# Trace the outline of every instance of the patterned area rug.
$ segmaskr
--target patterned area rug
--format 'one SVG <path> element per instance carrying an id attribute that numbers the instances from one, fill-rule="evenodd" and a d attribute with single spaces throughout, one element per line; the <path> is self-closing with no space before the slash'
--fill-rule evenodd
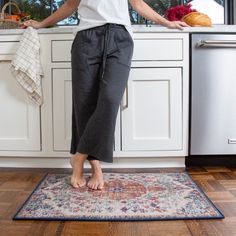
<path id="1" fill-rule="evenodd" d="M 134 173 L 130 174 L 124 173 L 104 173 L 105 186 L 103 190 L 91 190 L 87 186 L 79 189 L 73 188 L 70 184 L 70 174 L 61 174 L 47 173 L 42 179 L 35 189 L 22 205 L 13 218 L 15 220 L 33 219 L 44 220 L 96 220 L 100 221 L 107 220 L 111 221 L 150 220 L 167 220 L 190 219 L 205 219 L 224 218 L 224 216 L 211 201 L 207 196 L 193 180 L 187 172 L 169 173 Z M 86 178 L 89 179 L 89 174 L 85 174 Z"/>

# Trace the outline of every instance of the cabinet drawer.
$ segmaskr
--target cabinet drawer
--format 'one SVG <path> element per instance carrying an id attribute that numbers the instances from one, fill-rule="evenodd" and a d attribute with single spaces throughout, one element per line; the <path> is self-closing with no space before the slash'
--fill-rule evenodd
<path id="1" fill-rule="evenodd" d="M 73 40 L 52 40 L 51 43 L 51 52 L 52 62 L 70 62 L 71 60 L 71 47 Z"/>
<path id="2" fill-rule="evenodd" d="M 180 39 L 174 38 L 148 38 L 146 39 L 135 39 L 134 42 L 134 51 L 132 60 L 136 60 L 135 61 L 139 60 L 144 61 L 148 60 L 163 61 L 179 61 L 183 60 L 183 40 L 181 37 Z"/>
<path id="3" fill-rule="evenodd" d="M 146 61 L 150 60 L 161 61 L 179 61 L 183 60 L 183 39 L 170 38 L 166 38 L 156 39 L 151 38 L 149 39 L 134 39 L 134 51 L 132 60 L 139 61 Z M 71 62 L 71 47 L 73 40 L 52 40 L 51 42 L 52 58 L 52 62 Z"/>
<path id="4" fill-rule="evenodd" d="M 11 55 L 15 54 L 16 51 L 19 46 L 19 41 L 14 41 L 10 42 L 0 41 L 0 55 Z"/>

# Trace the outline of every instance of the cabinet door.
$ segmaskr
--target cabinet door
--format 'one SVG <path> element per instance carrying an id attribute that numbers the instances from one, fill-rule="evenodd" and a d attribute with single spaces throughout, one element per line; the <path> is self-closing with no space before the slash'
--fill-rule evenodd
<path id="1" fill-rule="evenodd" d="M 143 150 L 147 151 L 156 150 L 177 150 L 182 149 L 182 68 L 131 68 L 128 84 L 123 96 L 121 110 L 121 114 L 122 150 Z"/>
<path id="2" fill-rule="evenodd" d="M 69 151 L 71 143 L 71 125 L 72 105 L 72 101 L 71 68 L 54 68 L 52 73 L 53 79 L 53 121 L 54 151 Z M 115 149 L 115 142 L 114 144 L 114 151 Z"/>
<path id="3" fill-rule="evenodd" d="M 71 75 L 71 69 L 67 68 L 59 69 L 53 69 L 52 73 L 53 91 L 53 123 L 54 151 L 68 151 L 70 147 L 71 135 L 71 122 L 72 102 Z"/>
<path id="4" fill-rule="evenodd" d="M 0 54 L 0 69 L 1 73 L 0 80 L 0 143 L 0 151 L 17 151 L 21 150 L 26 151 L 41 151 L 40 138 L 40 108 L 37 104 L 33 104 L 28 97 L 25 91 L 12 75 L 10 71 L 10 63 L 12 58 L 8 55 L 5 59 L 4 56 Z"/>

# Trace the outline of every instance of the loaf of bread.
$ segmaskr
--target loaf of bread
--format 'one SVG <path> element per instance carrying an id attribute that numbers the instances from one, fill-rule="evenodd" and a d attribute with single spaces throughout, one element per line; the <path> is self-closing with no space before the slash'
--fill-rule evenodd
<path id="1" fill-rule="evenodd" d="M 201 27 L 208 27 L 212 26 L 211 18 L 207 15 L 203 13 L 199 12 L 192 12 L 190 13 L 189 13 L 181 18 L 182 22 L 183 21 L 189 25 L 195 27 L 193 26 L 198 27 L 196 26 Z"/>

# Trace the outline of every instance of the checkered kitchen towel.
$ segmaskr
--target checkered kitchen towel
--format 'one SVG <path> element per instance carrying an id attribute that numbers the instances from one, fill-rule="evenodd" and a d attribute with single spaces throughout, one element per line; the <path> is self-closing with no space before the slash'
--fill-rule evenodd
<path id="1" fill-rule="evenodd" d="M 40 60 L 40 42 L 37 30 L 30 26 L 25 29 L 20 41 L 20 45 L 15 54 L 11 63 L 10 70 L 15 78 L 18 82 L 25 90 L 28 94 L 28 97 L 38 105 L 42 105 L 43 101 L 42 94 L 41 80 L 41 76 L 43 76 L 43 71 L 42 66 Z"/>

